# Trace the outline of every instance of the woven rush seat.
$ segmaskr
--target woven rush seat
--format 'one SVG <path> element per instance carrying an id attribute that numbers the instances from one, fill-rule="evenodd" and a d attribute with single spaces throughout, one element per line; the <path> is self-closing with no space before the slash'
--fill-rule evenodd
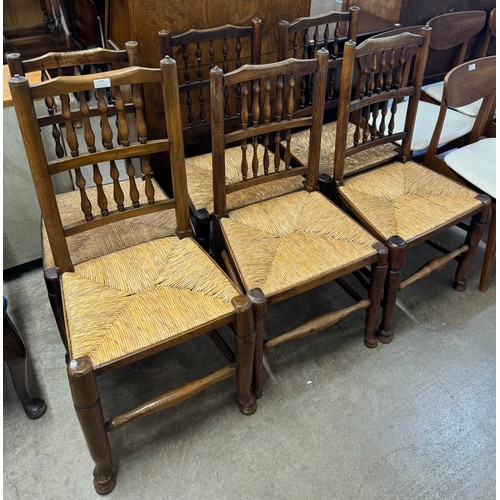
<path id="1" fill-rule="evenodd" d="M 261 288 L 268 299 L 276 294 L 337 270 L 364 258 L 377 254 L 372 245 L 378 241 L 317 191 L 309 193 L 302 191 L 285 195 L 240 209 L 229 212 L 229 218 L 221 218 L 221 226 L 230 252 L 246 289 Z"/>
<path id="2" fill-rule="evenodd" d="M 476 198 L 477 193 L 449 179 L 414 162 L 402 163 L 398 162 L 347 180 L 339 189 L 343 197 L 350 205 L 355 206 L 358 214 L 362 214 L 363 220 L 379 238 L 385 240 L 395 235 L 409 241 L 465 214 L 475 207 L 480 207 L 483 203 Z"/>
<path id="3" fill-rule="evenodd" d="M 148 241 L 174 235 L 176 226 L 175 215 L 171 210 L 159 212 L 120 221 L 104 227 L 99 227 L 67 238 L 68 246 L 73 263 L 77 264 Z M 63 226 L 80 221 L 83 216 L 80 207 L 80 192 L 77 190 L 57 195 L 56 198 L 60 212 Z M 44 225 L 42 220 L 42 232 L 44 269 L 49 269 L 55 265 Z M 94 213 L 98 213 L 97 188 L 87 188 L 86 192 L 91 203 L 94 208 Z M 147 203 L 145 192 L 145 182 L 136 179 L 140 203 Z M 155 192 L 155 200 L 166 200 L 166 196 L 157 182 L 152 179 Z M 102 185 L 107 200 L 113 200 L 113 184 Z M 120 186 L 125 194 L 129 189 L 129 181 L 121 181 Z"/>
<path id="4" fill-rule="evenodd" d="M 346 158 L 345 161 L 345 175 L 350 175 L 366 167 L 386 162 L 397 157 L 396 145 L 391 143 L 381 145 L 369 150 L 362 151 Z M 331 176 L 333 171 L 337 123 L 335 122 L 330 122 L 323 125 L 321 143 L 322 143 L 319 170 L 320 174 L 327 174 Z M 309 145 L 310 130 L 304 130 L 295 134 L 292 149 L 292 155 L 302 164 L 307 164 L 307 153 Z M 355 124 L 349 123 L 348 128 L 348 136 L 347 145 L 352 144 L 354 135 L 356 128 Z"/>
<path id="5" fill-rule="evenodd" d="M 73 360 L 88 354 L 95 368 L 161 343 L 176 336 L 200 328 L 212 320 L 235 314 L 231 299 L 239 294 L 234 286 L 218 267 L 191 238 L 168 237 L 146 243 L 97 258 L 75 266 L 75 272 L 62 274 L 62 289 L 69 353 Z"/>
<path id="6" fill-rule="evenodd" d="M 213 212 L 212 158 L 211 153 L 203 155 L 185 159 L 188 187 L 188 193 L 195 210 L 206 209 L 209 213 Z M 235 209 L 254 202 L 262 201 L 303 188 L 302 178 L 293 177 L 277 180 L 227 195 L 227 203 L 228 209 Z M 226 182 L 229 184 L 241 181 L 241 173 L 242 151 L 240 145 L 226 150 L 225 154 Z M 258 175 L 263 175 L 263 166 L 264 148 L 260 143 L 257 149 L 259 165 Z M 249 167 L 248 178 L 252 177 L 252 169 L 251 160 L 253 153 L 253 147 L 249 143 L 247 153 Z M 274 154 L 269 150 L 269 169 L 274 171 Z M 284 169 L 284 162 L 280 160 L 280 170 Z"/>

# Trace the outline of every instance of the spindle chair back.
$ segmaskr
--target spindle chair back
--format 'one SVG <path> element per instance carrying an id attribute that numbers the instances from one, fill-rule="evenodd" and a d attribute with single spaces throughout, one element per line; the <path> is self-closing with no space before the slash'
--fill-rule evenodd
<path id="1" fill-rule="evenodd" d="M 349 41 L 345 46 L 334 168 L 334 187 L 336 196 L 372 234 L 389 247 L 389 267 L 384 297 L 382 323 L 379 329 L 379 340 L 386 343 L 392 340 L 393 320 L 398 292 L 415 281 L 432 274 L 459 257 L 454 286 L 459 292 L 466 289 L 465 275 L 482 233 L 490 204 L 489 198 L 466 188 L 410 160 L 412 137 L 428 51 L 430 28 L 424 26 L 420 35 L 405 33 L 378 39 L 368 39 L 357 47 Z M 367 150 L 387 141 L 402 140 L 401 161 L 390 162 L 352 176 L 344 176 L 345 159 L 359 150 Z M 423 242 L 446 254 L 430 261 L 415 273 L 402 280 L 402 271 L 407 250 Z M 474 218 L 466 240 L 458 249 L 450 251 L 430 239 L 470 217 Z M 418 46 L 413 74 L 404 85 L 405 65 L 411 63 L 405 58 L 406 48 Z M 408 97 L 404 128 L 395 130 L 393 125 L 395 114 L 399 113 L 399 99 Z M 353 111 L 361 119 L 353 142 L 346 143 L 349 116 Z M 359 67 L 357 90 L 352 94 L 353 67 Z M 400 55 L 397 62 L 394 56 L 398 50 Z"/>
<path id="2" fill-rule="evenodd" d="M 256 347 L 254 377 L 254 390 L 257 398 L 263 393 L 263 350 L 327 328 L 355 310 L 366 309 L 365 342 L 368 347 L 376 347 L 373 329 L 379 306 L 385 272 L 386 249 L 337 207 L 317 191 L 319 161 L 329 53 L 323 48 L 317 52 L 317 58 L 305 60 L 293 59 L 262 65 L 248 65 L 227 74 L 215 67 L 211 72 L 213 185 L 214 189 L 214 235 L 218 256 L 234 279 L 253 301 L 256 320 Z M 268 304 L 280 301 L 333 280 L 337 281 L 357 301 L 354 305 L 326 314 L 272 339 L 265 339 L 263 315 Z M 241 121 L 239 130 L 225 130 L 224 113 L 224 89 L 241 85 L 242 99 Z M 294 139 L 293 130 L 304 127 L 311 129 L 311 139 L 306 153 L 307 163 L 291 168 L 291 150 Z M 369 298 L 364 298 L 343 281 L 342 277 L 368 265 L 372 266 Z M 301 108 L 296 97 L 304 74 L 315 80 L 312 106 Z M 302 187 L 294 192 L 277 194 L 265 200 L 261 198 L 263 186 L 273 186 L 295 178 Z M 285 145 L 283 157 L 268 154 L 273 140 L 277 147 L 283 141 Z M 239 180 L 227 178 L 228 164 L 231 171 L 239 171 Z M 235 165 L 233 150 L 240 148 L 239 162 Z M 275 93 L 273 104 L 270 93 Z"/>
<path id="3" fill-rule="evenodd" d="M 338 105 L 338 92 L 342 60 L 343 43 L 347 40 L 356 41 L 358 30 L 360 8 L 355 6 L 349 8 L 348 12 L 333 11 L 315 16 L 299 18 L 291 22 L 287 20 L 281 20 L 278 25 L 278 44 L 277 57 L 278 61 L 284 60 L 291 57 L 298 59 L 310 59 L 315 58 L 318 50 L 324 48 L 329 52 L 327 87 L 325 95 L 325 110 L 336 109 Z M 297 97 L 300 109 L 312 105 L 313 88 L 314 82 L 305 75 L 301 79 Z"/>
<path id="4" fill-rule="evenodd" d="M 329 194 L 330 184 L 332 175 L 336 128 L 336 120 L 340 85 L 340 81 L 343 59 L 343 48 L 346 41 L 351 40 L 355 42 L 357 37 L 360 7 L 351 7 L 348 12 L 331 12 L 317 16 L 300 18 L 292 22 L 284 21 L 279 22 L 278 60 L 291 56 L 301 59 L 313 58 L 320 47 L 327 47 L 329 54 L 327 89 L 325 96 L 325 123 L 323 127 L 319 182 L 321 191 L 325 194 Z M 357 162 L 352 162 L 350 168 L 353 172 L 364 167 L 382 162 L 397 155 L 392 144 L 385 144 L 369 155 L 358 155 Z M 292 152 L 292 165 L 296 166 L 308 162 L 305 154 L 308 150 L 308 144 L 310 140 L 310 133 L 307 129 L 296 132 L 294 140 L 295 145 Z M 306 75 L 301 80 L 298 98 L 299 113 L 310 105 L 314 82 Z M 349 129 L 350 136 L 354 133 L 354 126 Z"/>
<path id="5" fill-rule="evenodd" d="M 251 390 L 254 349 L 254 326 L 251 301 L 240 295 L 232 282 L 191 237 L 176 66 L 173 59 L 165 58 L 158 69 L 134 67 L 91 75 L 60 77 L 31 87 L 25 77 L 15 75 L 9 83 L 36 191 L 60 283 L 69 357 L 67 370 L 74 406 L 94 462 L 94 485 L 97 492 L 104 495 L 115 487 L 116 475 L 107 434 L 136 419 L 176 404 L 217 382 L 236 375 L 238 399 L 242 413 L 250 414 L 256 411 L 255 398 Z M 230 362 L 214 372 L 157 396 L 138 407 L 105 421 L 96 380 L 97 375 L 137 361 L 207 332 Z M 174 215 L 175 234 L 131 246 L 79 263 L 73 261 L 67 241 L 73 234 L 84 234 L 101 227 L 103 238 L 112 238 L 117 234 L 110 231 L 121 221 L 134 219 L 147 225 L 147 215 L 169 211 Z M 53 95 L 60 96 L 66 138 L 72 157 L 47 161 L 33 101 Z M 63 224 L 51 181 L 52 174 L 70 169 L 75 171 L 79 193 L 80 218 L 69 224 Z M 161 84 L 168 137 L 149 141 L 143 98 L 143 85 Z M 157 192 L 151 178 L 150 156 L 168 151 L 170 159 L 174 197 L 169 198 Z M 122 91 L 123 86 L 131 86 L 137 140 L 131 140 L 125 119 Z M 116 103 L 117 115 L 117 131 L 110 122 L 103 87 L 110 87 Z M 90 200 L 81 168 L 91 164 L 96 184 L 96 199 Z M 96 115 L 100 118 L 99 128 L 90 124 L 91 109 L 83 96 L 88 90 L 97 93 Z M 235 334 L 235 352 L 214 329 L 224 325 L 232 327 Z M 133 157 L 139 157 L 145 186 L 140 192 L 131 165 Z M 103 164 L 108 164 L 113 182 L 107 191 L 100 181 Z M 73 122 L 76 117 L 82 120 L 85 131 L 84 144 L 80 144 L 76 136 Z M 79 111 L 71 111 L 68 105 L 69 93 L 75 93 L 81 98 Z M 123 159 L 126 166 L 126 185 L 121 184 L 116 162 Z M 118 236 L 124 240 L 135 238 L 129 230 Z"/>
<path id="6" fill-rule="evenodd" d="M 194 154 L 200 154 L 199 135 L 210 131 L 210 70 L 216 66 L 221 67 L 225 73 L 238 68 L 246 63 L 261 64 L 261 20 L 256 18 L 247 26 L 226 25 L 207 29 L 193 29 L 180 34 L 175 34 L 168 30 L 159 31 L 161 57 L 168 56 L 175 59 L 179 68 L 179 92 L 181 96 L 181 104 L 183 116 L 183 125 L 185 144 L 188 148 L 194 144 Z M 241 105 L 241 96 L 237 88 L 234 94 L 225 91 L 224 99 L 226 120 L 238 116 Z"/>
<path id="7" fill-rule="evenodd" d="M 122 86 L 118 92 L 112 92 L 110 86 L 104 86 L 97 91 L 93 88 L 83 92 L 66 94 L 62 102 L 59 96 L 45 95 L 45 113 L 42 105 L 37 105 L 38 120 L 48 161 L 73 158 L 76 153 L 75 144 L 82 143 L 87 146 L 87 151 L 110 148 L 108 134 L 118 134 L 118 141 L 138 142 L 131 86 Z M 103 204 L 101 210 L 107 211 L 107 200 L 113 197 L 113 190 L 126 191 L 132 180 L 119 180 L 119 171 L 126 170 L 127 174 L 136 177 L 133 182 L 141 196 L 146 196 L 146 188 L 154 190 L 158 199 L 165 197 L 160 187 L 150 174 L 140 179 L 139 157 L 125 161 L 121 160 L 113 163 L 113 168 L 103 170 L 91 164 L 75 169 L 63 170 L 55 176 L 67 175 L 76 190 L 57 194 L 56 199 L 63 225 L 76 224 L 80 217 L 80 190 L 83 183 L 87 200 L 83 201 L 83 206 Z M 110 228 L 97 227 L 84 233 L 75 233 L 67 239 L 69 252 L 73 263 L 80 263 L 132 245 L 174 234 L 175 230 L 175 217 L 169 212 L 162 211 L 149 214 L 139 219 L 122 219 Z M 98 78 L 99 70 L 139 65 L 138 42 L 130 41 L 125 44 L 126 50 L 107 50 L 100 48 L 67 52 L 52 52 L 34 59 L 23 60 L 19 54 L 8 54 L 7 59 L 11 76 L 41 71 L 44 83 L 58 76 L 96 73 L 93 78 Z M 67 349 L 59 282 L 43 218 L 42 220 L 42 252 L 45 281 L 51 306 L 64 344 Z M 92 137 L 95 130 L 101 130 L 101 116 L 104 111 L 105 117 L 104 141 Z M 51 143 L 53 139 L 55 146 L 53 151 Z"/>
<path id="8" fill-rule="evenodd" d="M 434 131 L 432 141 L 424 160 L 425 165 L 442 174 L 465 185 L 488 195 L 492 200 L 492 216 L 484 255 L 479 287 L 480 291 L 485 291 L 488 286 L 495 256 L 496 240 L 496 139 L 483 137 L 496 97 L 496 56 L 489 56 L 464 63 L 451 70 L 444 79 L 444 87 L 439 118 Z M 468 137 L 466 145 L 443 155 L 436 155 L 445 117 L 450 108 L 466 105 L 479 99 L 483 101 L 476 119 L 474 127 Z"/>

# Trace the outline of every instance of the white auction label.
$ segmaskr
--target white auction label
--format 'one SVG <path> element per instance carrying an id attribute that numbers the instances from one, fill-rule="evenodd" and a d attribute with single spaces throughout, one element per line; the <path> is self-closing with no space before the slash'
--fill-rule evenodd
<path id="1" fill-rule="evenodd" d="M 93 81 L 95 90 L 96 89 L 103 88 L 106 88 L 111 86 L 111 83 L 109 78 L 102 78 L 100 79 L 96 79 Z"/>
<path id="2" fill-rule="evenodd" d="M 471 64 L 470 63 L 468 67 L 469 71 L 472 71 L 476 69 L 476 64 L 474 63 Z"/>

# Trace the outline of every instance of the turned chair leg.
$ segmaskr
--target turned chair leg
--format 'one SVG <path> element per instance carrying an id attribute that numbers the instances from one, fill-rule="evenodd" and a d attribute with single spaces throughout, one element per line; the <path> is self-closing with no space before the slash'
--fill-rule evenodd
<path id="1" fill-rule="evenodd" d="M 389 253 L 389 259 L 388 269 L 385 286 L 383 308 L 382 321 L 377 336 L 378 340 L 382 343 L 387 344 L 391 342 L 393 337 L 393 319 L 396 306 L 396 301 L 399 290 L 401 279 L 401 270 L 404 264 L 407 246 L 407 242 L 398 236 L 393 236 L 387 240 L 387 245 Z"/>
<path id="2" fill-rule="evenodd" d="M 64 315 L 62 304 L 62 298 L 59 278 L 54 267 L 44 270 L 44 277 L 50 303 L 52 310 L 59 332 L 62 341 L 66 351 L 66 361 L 69 362 L 67 340 L 65 328 Z"/>
<path id="3" fill-rule="evenodd" d="M 267 308 L 267 300 L 262 290 L 257 288 L 250 290 L 247 294 L 252 303 L 253 307 L 255 330 L 255 354 L 253 368 L 253 391 L 257 399 L 262 398 L 263 388 L 263 359 L 264 347 L 265 315 Z"/>
<path id="4" fill-rule="evenodd" d="M 113 465 L 110 446 L 100 401 L 95 372 L 90 357 L 86 356 L 69 362 L 67 370 L 74 406 L 91 456 L 95 463 L 94 474 L 94 486 L 97 493 L 105 495 L 114 489 L 116 482 L 116 476 Z"/>
<path id="5" fill-rule="evenodd" d="M 496 254 L 496 202 L 492 204 L 492 215 L 490 225 L 484 256 L 479 286 L 479 290 L 483 292 L 486 291 L 489 285 L 492 269 Z"/>
<path id="6" fill-rule="evenodd" d="M 3 350 L 4 360 L 11 374 L 15 390 L 26 414 L 29 419 L 37 419 L 44 415 L 47 409 L 46 403 L 41 399 L 32 396 L 29 391 L 27 379 L 27 356 L 24 342 L 17 329 L 5 312 L 3 323 Z"/>
<path id="7" fill-rule="evenodd" d="M 257 408 L 254 394 L 252 391 L 252 382 L 255 342 L 255 333 L 252 303 L 248 297 L 244 296 L 238 296 L 231 301 L 236 310 L 235 341 L 237 372 L 236 376 L 237 380 L 237 391 L 240 410 L 243 414 L 248 415 L 254 414 Z"/>
<path id="8" fill-rule="evenodd" d="M 379 256 L 378 262 L 372 264 L 371 269 L 369 296 L 371 303 L 366 312 L 365 327 L 365 338 L 364 342 L 367 347 L 374 348 L 377 346 L 377 340 L 375 336 L 375 327 L 383 293 L 388 264 L 388 251 L 386 246 L 381 243 L 377 243 L 376 246 Z"/>
<path id="9" fill-rule="evenodd" d="M 482 211 L 474 215 L 472 218 L 469 230 L 466 237 L 465 244 L 469 246 L 469 250 L 465 253 L 461 255 L 459 261 L 456 272 L 455 279 L 453 286 L 457 291 L 462 292 L 466 290 L 466 281 L 465 276 L 478 246 L 480 240 L 484 231 L 490 208 L 490 198 L 484 195 L 477 195 L 483 203 L 483 207 Z"/>
<path id="10" fill-rule="evenodd" d="M 210 228 L 210 216 L 209 212 L 205 209 L 201 209 L 194 212 L 194 225 L 195 239 L 202 247 L 205 251 L 209 252 Z"/>

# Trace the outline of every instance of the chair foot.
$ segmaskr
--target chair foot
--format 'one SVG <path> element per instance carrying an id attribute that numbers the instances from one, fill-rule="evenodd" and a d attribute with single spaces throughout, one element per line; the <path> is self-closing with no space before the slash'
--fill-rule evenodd
<path id="1" fill-rule="evenodd" d="M 378 340 L 379 341 L 383 344 L 388 344 L 392 342 L 393 338 L 393 334 L 392 330 L 388 331 L 381 329 L 380 328 L 376 335 Z"/>
<path id="2" fill-rule="evenodd" d="M 47 409 L 47 405 L 43 399 L 37 398 L 32 398 L 31 401 L 24 405 L 24 409 L 26 414 L 29 419 L 35 420 L 41 417 L 45 414 Z"/>
<path id="3" fill-rule="evenodd" d="M 456 291 L 461 292 L 467 291 L 466 290 L 466 283 L 465 281 L 461 282 L 456 281 L 453 283 L 453 287 Z"/>
<path id="4" fill-rule="evenodd" d="M 116 485 L 116 474 L 113 470 L 111 474 L 105 475 L 99 474 L 99 468 L 95 466 L 94 471 L 94 488 L 98 494 L 103 495 L 110 493 L 114 489 Z"/>
<path id="5" fill-rule="evenodd" d="M 373 338 L 369 340 L 365 338 L 364 343 L 366 347 L 372 349 L 377 347 L 378 345 L 377 339 L 375 338 Z"/>
<path id="6" fill-rule="evenodd" d="M 242 414 L 247 415 L 252 415 L 256 412 L 257 408 L 257 406 L 256 402 L 246 406 L 241 404 L 239 405 L 240 411 Z"/>

